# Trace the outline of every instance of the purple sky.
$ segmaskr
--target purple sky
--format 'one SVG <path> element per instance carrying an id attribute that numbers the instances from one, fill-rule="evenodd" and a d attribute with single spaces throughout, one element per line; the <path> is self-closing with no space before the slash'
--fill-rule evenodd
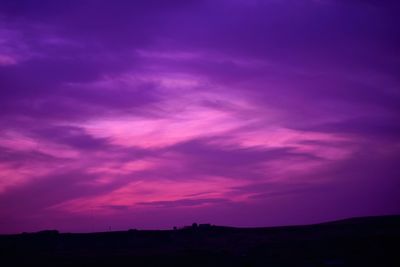
<path id="1" fill-rule="evenodd" d="M 0 233 L 57 229 L 61 231 L 104 231 L 110 229 L 165 229 L 197 222 L 237 226 L 264 226 L 312 223 L 354 216 L 400 214 L 400 21 L 398 0 L 258 0 L 202 1 L 175 0 L 113 1 L 32 1 L 0 0 Z"/>

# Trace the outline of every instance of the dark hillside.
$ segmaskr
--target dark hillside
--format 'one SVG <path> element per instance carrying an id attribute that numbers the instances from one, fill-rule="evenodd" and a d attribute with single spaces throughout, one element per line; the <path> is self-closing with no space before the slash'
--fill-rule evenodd
<path id="1" fill-rule="evenodd" d="M 400 216 L 383 216 L 350 219 L 314 225 L 262 228 L 237 228 L 203 225 L 175 230 L 161 231 L 145 231 L 133 230 L 121 232 L 90 233 L 86 234 L 59 233 L 55 231 L 0 236 L 0 253 L 2 266 L 75 266 L 79 265 L 94 266 L 400 266 L 400 256 L 398 250 L 400 239 Z"/>

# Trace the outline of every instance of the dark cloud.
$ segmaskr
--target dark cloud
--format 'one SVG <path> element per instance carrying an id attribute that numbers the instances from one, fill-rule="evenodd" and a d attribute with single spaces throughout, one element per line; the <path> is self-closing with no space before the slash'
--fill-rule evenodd
<path id="1" fill-rule="evenodd" d="M 210 144 L 210 141 L 217 141 L 219 137 L 193 140 L 175 145 L 165 149 L 164 151 L 178 153 L 183 157 L 184 161 L 182 164 L 183 169 L 179 169 L 178 173 L 168 171 L 169 175 L 172 179 L 189 179 L 189 177 L 195 177 L 201 174 L 205 175 L 235 177 L 239 179 L 264 179 L 271 178 L 265 170 L 269 164 L 279 160 L 285 160 L 289 166 L 291 161 L 319 161 L 323 159 L 311 154 L 296 152 L 294 148 L 287 147 L 283 148 L 260 148 L 256 147 L 250 148 L 243 148 L 235 146 L 222 146 Z"/>
<path id="2" fill-rule="evenodd" d="M 60 158 L 38 151 L 31 149 L 33 150 L 16 150 L 11 148 L 5 147 L 1 147 L 0 145 L 0 163 L 10 163 L 16 167 L 17 166 L 22 165 L 29 162 L 30 164 L 34 163 L 45 162 L 49 163 L 50 162 L 59 162 L 63 160 L 66 160 L 61 157 Z"/>
<path id="3" fill-rule="evenodd" d="M 104 208 L 120 211 L 125 211 L 131 208 L 130 206 L 122 205 L 106 205 L 102 207 Z"/>
<path id="4" fill-rule="evenodd" d="M 16 214 L 33 214 L 40 212 L 53 205 L 55 205 L 67 200 L 84 195 L 90 195 L 102 192 L 105 188 L 96 188 L 88 186 L 85 182 L 95 178 L 93 175 L 86 174 L 81 171 L 70 171 L 72 172 L 51 174 L 44 177 L 31 177 L 31 180 L 23 186 L 12 187 L 4 193 L 0 195 L 1 201 L 1 208 L 2 212 L 12 217 Z"/>
<path id="5" fill-rule="evenodd" d="M 220 165 L 229 165 L 233 166 L 238 165 L 245 165 L 264 161 L 270 159 L 284 158 L 285 157 L 313 159 L 317 160 L 318 158 L 311 154 L 296 152 L 294 148 L 290 147 L 276 148 L 248 147 L 238 147 L 234 145 L 221 145 L 211 143 L 224 137 L 216 136 L 202 139 L 194 139 L 190 141 L 177 144 L 167 149 L 185 154 L 189 157 L 209 159 L 211 163 L 212 161 Z"/>
<path id="6" fill-rule="evenodd" d="M 137 203 L 137 205 L 141 205 L 159 207 L 170 208 L 179 207 L 192 206 L 196 206 L 204 204 L 221 204 L 229 202 L 229 200 L 227 199 L 215 198 L 192 199 L 188 198 L 186 199 L 182 199 L 171 201 L 159 201 L 145 202 L 141 202 Z"/>
<path id="7" fill-rule="evenodd" d="M 62 145 L 66 145 L 79 150 L 103 150 L 114 149 L 110 142 L 107 138 L 96 138 L 86 133 L 82 128 L 69 126 L 54 126 L 52 127 L 42 128 L 36 129 L 32 131 L 33 136 L 41 139 L 42 140 L 53 142 Z"/>
<path id="8" fill-rule="evenodd" d="M 337 2 L 345 4 L 364 5 L 371 5 L 379 7 L 385 7 L 390 8 L 395 6 L 399 6 L 399 2 L 395 0 L 353 0 L 334 0 Z"/>
<path id="9" fill-rule="evenodd" d="M 24 66 L 15 67 L 15 71 L 5 68 L 3 72 L 0 68 L 0 83 L 3 89 L 3 97 L 0 101 L 3 105 L 3 108 L 1 116 L 5 117 L 16 116 L 26 116 L 41 120 L 46 119 L 55 119 L 67 121 L 82 120 L 101 114 L 105 115 L 115 113 L 128 112 L 144 116 L 152 112 L 142 111 L 143 106 L 156 103 L 160 100 L 157 91 L 157 84 L 139 82 L 131 85 L 122 82 L 118 84 L 99 86 L 92 85 L 66 84 L 69 82 L 81 82 L 78 77 L 82 74 L 87 83 L 93 81 L 99 77 L 95 70 L 100 65 L 94 64 L 92 69 L 88 68 L 93 75 L 92 77 L 83 71 L 79 70 L 80 63 L 78 61 L 76 67 L 70 66 L 74 70 L 71 74 L 67 66 L 60 64 L 59 69 L 49 66 L 48 71 L 42 71 L 34 65 L 24 70 Z M 66 75 L 79 79 L 74 81 L 69 81 L 68 77 L 53 75 L 53 73 L 70 73 Z"/>
<path id="10" fill-rule="evenodd" d="M 399 139 L 400 135 L 400 128 L 395 122 L 399 118 L 387 116 L 389 117 L 378 118 L 362 117 L 339 121 L 337 122 L 327 123 L 300 128 L 302 130 L 317 132 L 333 133 L 345 135 L 355 135 L 361 138 L 373 139 L 380 142 L 391 141 L 395 141 Z"/>

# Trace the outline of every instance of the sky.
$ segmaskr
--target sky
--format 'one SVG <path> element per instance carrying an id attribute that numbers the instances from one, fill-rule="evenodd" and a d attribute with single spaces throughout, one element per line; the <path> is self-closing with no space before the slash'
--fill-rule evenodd
<path id="1" fill-rule="evenodd" d="M 81 232 L 136 229 L 171 229 L 195 222 L 247 227 L 306 224 L 358 216 L 400 214 L 400 31 L 399 2 L 395 0 L 227 0 L 64 1 L 0 0 L 0 233 L 14 233 L 54 229 L 66 232 Z"/>

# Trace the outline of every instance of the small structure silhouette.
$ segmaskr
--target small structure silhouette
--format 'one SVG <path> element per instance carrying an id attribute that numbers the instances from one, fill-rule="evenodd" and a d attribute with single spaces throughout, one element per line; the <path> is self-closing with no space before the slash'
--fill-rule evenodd
<path id="1" fill-rule="evenodd" d="M 199 227 L 201 229 L 209 229 L 213 226 L 210 224 L 199 224 L 198 228 Z"/>

